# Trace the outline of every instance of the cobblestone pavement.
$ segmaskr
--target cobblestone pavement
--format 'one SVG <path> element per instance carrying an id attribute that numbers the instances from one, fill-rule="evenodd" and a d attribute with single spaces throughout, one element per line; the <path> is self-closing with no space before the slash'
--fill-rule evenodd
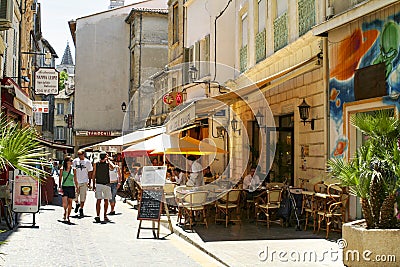
<path id="1" fill-rule="evenodd" d="M 151 230 L 141 230 L 140 239 L 136 239 L 138 223 L 136 219 L 137 211 L 117 197 L 116 211 L 117 215 L 109 216 L 111 223 L 94 223 L 95 209 L 94 192 L 89 191 L 87 203 L 85 205 L 85 217 L 81 219 L 72 217 L 72 225 L 64 224 L 62 220 L 63 208 L 57 205 L 50 205 L 42 206 L 36 217 L 37 228 L 28 228 L 32 222 L 32 214 L 22 214 L 20 227 L 15 231 L 0 234 L 0 240 L 7 240 L 6 244 L 0 246 L 0 266 L 221 266 L 220 263 L 182 239 L 174 235 L 168 235 L 169 231 L 161 226 L 160 240 L 153 239 Z M 71 215 L 75 215 L 73 210 Z"/>

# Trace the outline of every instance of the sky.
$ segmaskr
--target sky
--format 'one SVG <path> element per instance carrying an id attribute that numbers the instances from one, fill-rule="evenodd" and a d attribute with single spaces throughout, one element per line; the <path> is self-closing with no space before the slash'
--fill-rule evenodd
<path id="1" fill-rule="evenodd" d="M 60 64 L 67 42 L 69 42 L 73 58 L 75 63 L 74 47 L 68 24 L 68 21 L 96 13 L 108 10 L 110 2 L 109 0 L 39 0 L 41 7 L 41 24 L 42 34 L 45 39 L 48 40 L 51 45 L 55 50 L 59 58 L 56 61 L 56 65 Z M 138 1 L 132 0 L 125 0 L 125 6 Z"/>

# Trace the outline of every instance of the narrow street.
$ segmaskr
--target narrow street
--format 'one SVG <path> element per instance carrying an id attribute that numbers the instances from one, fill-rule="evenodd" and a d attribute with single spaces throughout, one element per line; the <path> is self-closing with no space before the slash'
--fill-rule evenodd
<path id="1" fill-rule="evenodd" d="M 36 228 L 28 228 L 32 222 L 32 215 L 24 214 L 21 218 L 20 228 L 12 232 L 4 233 L 0 235 L 1 240 L 7 240 L 7 244 L 0 246 L 0 266 L 221 266 L 220 263 L 180 238 L 174 235 L 170 235 L 168 230 L 161 227 L 160 237 L 165 237 L 159 240 L 153 239 L 151 230 L 141 230 L 140 239 L 136 239 L 138 223 L 136 219 L 137 211 L 117 197 L 116 210 L 117 214 L 109 217 L 111 222 L 98 224 L 94 223 L 95 205 L 94 192 L 89 190 L 85 211 L 85 217 L 81 219 L 72 217 L 70 225 L 63 223 L 62 219 L 63 209 L 57 205 L 50 205 L 42 206 L 36 217 Z M 70 215 L 75 215 L 74 210 Z"/>

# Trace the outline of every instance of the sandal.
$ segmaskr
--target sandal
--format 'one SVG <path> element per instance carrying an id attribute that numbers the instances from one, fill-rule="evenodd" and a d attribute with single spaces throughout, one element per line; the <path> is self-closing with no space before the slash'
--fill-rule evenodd
<path id="1" fill-rule="evenodd" d="M 95 217 L 94 219 L 96 223 L 100 223 L 100 217 Z"/>
<path id="2" fill-rule="evenodd" d="M 107 216 L 104 216 L 104 222 L 110 222 L 110 221 Z"/>
<path id="3" fill-rule="evenodd" d="M 66 212 L 64 212 L 63 219 L 63 221 L 66 221 Z"/>

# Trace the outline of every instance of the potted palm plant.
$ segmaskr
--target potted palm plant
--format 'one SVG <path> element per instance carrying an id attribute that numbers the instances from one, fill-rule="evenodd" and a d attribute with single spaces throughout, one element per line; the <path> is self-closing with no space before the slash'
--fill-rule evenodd
<path id="1" fill-rule="evenodd" d="M 352 194 L 360 198 L 362 210 L 365 219 L 348 223 L 343 226 L 342 236 L 346 245 L 343 251 L 343 260 L 346 266 L 381 266 L 382 262 L 376 260 L 375 256 L 393 254 L 400 258 L 400 251 L 398 247 L 400 240 L 400 228 L 395 214 L 396 192 L 400 185 L 400 153 L 398 145 L 400 134 L 400 120 L 396 118 L 391 110 L 382 110 L 371 113 L 357 113 L 350 118 L 351 124 L 361 131 L 367 138 L 366 142 L 358 149 L 353 158 L 346 160 L 336 158 L 330 160 L 328 164 L 332 171 L 332 176 L 340 181 L 343 186 L 347 186 Z M 396 263 L 385 262 L 387 265 Z"/>
<path id="2" fill-rule="evenodd" d="M 12 121 L 8 121 L 4 115 L 0 113 L 0 170 L 5 170 L 8 166 L 14 169 L 18 169 L 36 178 L 40 178 L 40 175 L 46 173 L 37 167 L 45 165 L 44 157 L 46 156 L 44 149 L 39 143 L 36 138 L 37 137 L 37 133 L 34 127 L 28 125 L 24 127 Z"/>

